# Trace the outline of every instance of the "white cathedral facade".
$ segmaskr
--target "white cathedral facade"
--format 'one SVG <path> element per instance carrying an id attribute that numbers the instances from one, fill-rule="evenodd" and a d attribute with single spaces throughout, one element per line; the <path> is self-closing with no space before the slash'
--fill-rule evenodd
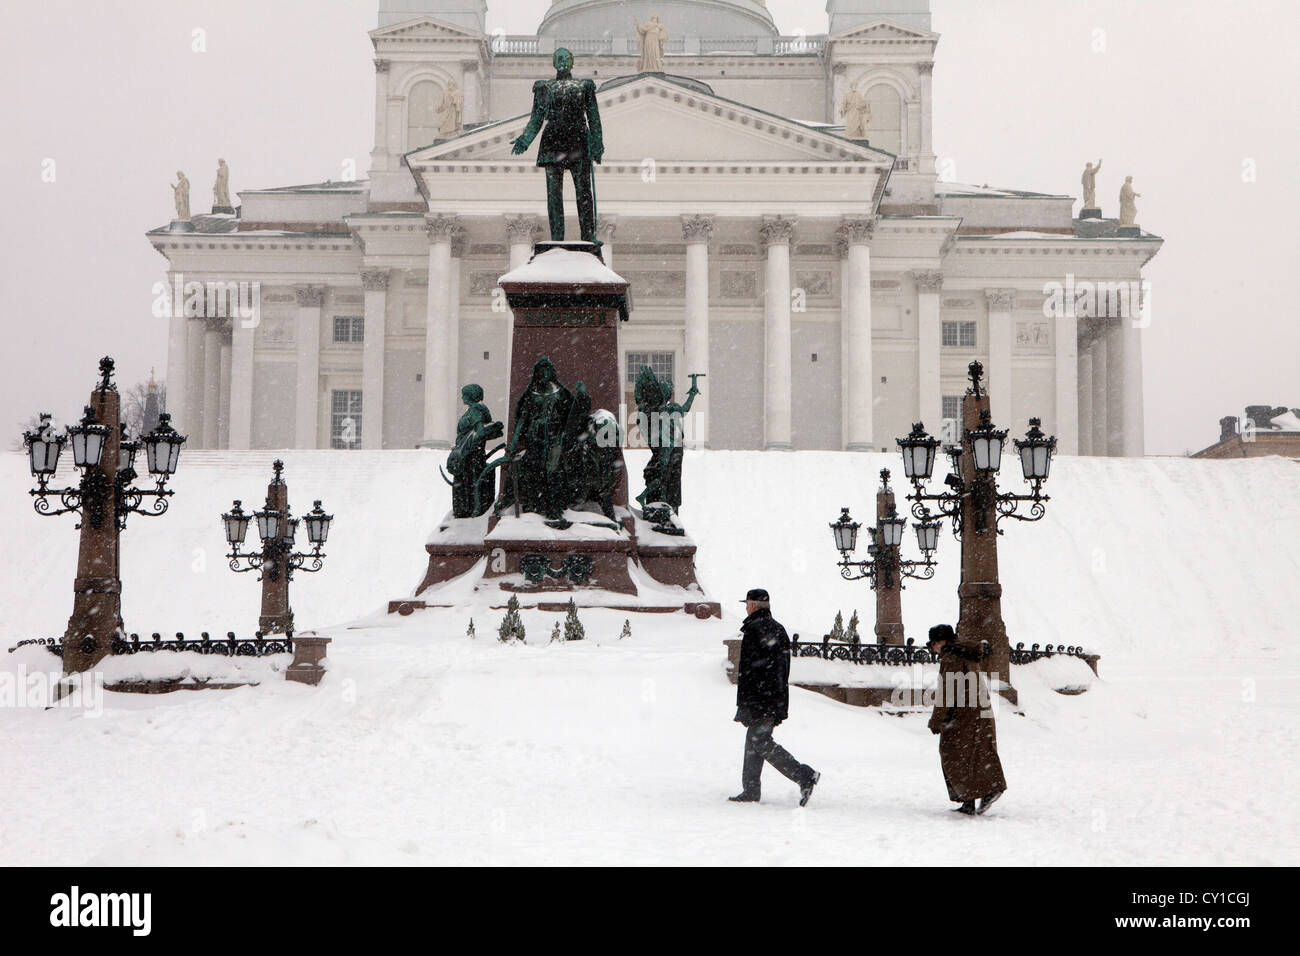
<path id="1" fill-rule="evenodd" d="M 545 189 L 535 150 L 513 157 L 510 144 L 527 123 L 533 80 L 553 76 L 552 54 L 561 45 L 575 53 L 574 75 L 596 81 L 607 152 L 596 173 L 600 231 L 609 265 L 631 283 L 634 309 L 620 330 L 620 373 L 628 387 L 642 364 L 674 380 L 680 401 L 689 373 L 706 373 L 690 437 L 699 446 L 727 449 L 888 449 L 919 420 L 937 434 L 942 419 L 955 417 L 971 359 L 984 363 L 995 422 L 1018 433 L 1037 415 L 1065 454 L 1143 454 L 1141 321 L 1085 309 L 1044 310 L 1050 285 L 1134 288 L 1162 240 L 1109 219 L 1076 218 L 1075 197 L 954 184 L 938 177 L 931 127 L 936 47 L 927 0 L 828 0 L 825 35 L 782 35 L 761 0 L 555 0 L 533 36 L 489 34 L 484 0 L 381 0 L 374 45 L 375 135 L 367 179 L 241 191 L 235 214 L 198 215 L 147 234 L 175 280 L 259 285 L 257 321 L 176 311 L 170 320 L 167 384 L 171 411 L 193 446 L 215 448 L 402 448 L 449 445 L 461 410 L 459 386 L 477 381 L 495 415 L 505 417 L 511 322 L 497 278 L 526 260 L 545 226 Z M 662 72 L 640 72 L 638 28 L 656 14 L 666 30 Z M 870 107 L 847 116 L 852 95 Z"/>

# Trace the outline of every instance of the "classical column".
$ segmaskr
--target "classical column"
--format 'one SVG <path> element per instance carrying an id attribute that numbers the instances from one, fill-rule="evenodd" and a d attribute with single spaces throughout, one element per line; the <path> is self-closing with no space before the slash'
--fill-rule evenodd
<path id="1" fill-rule="evenodd" d="M 1109 379 L 1107 337 L 1100 320 L 1095 320 L 1091 350 L 1092 356 L 1092 415 L 1093 423 L 1091 449 L 1094 456 L 1106 456 L 1110 455 L 1108 403 Z"/>
<path id="2" fill-rule="evenodd" d="M 841 226 L 847 243 L 848 303 L 846 311 L 847 329 L 847 348 L 845 360 L 847 366 L 846 451 L 874 451 L 873 394 L 874 379 L 872 345 L 871 277 L 870 243 L 874 234 L 875 220 L 865 218 L 846 219 Z"/>
<path id="3" fill-rule="evenodd" d="M 787 217 L 764 217 L 760 227 L 760 234 L 766 257 L 766 279 L 764 299 L 765 333 L 764 378 L 764 449 L 789 450 L 793 449 L 792 432 L 792 392 L 790 248 L 794 231 L 794 220 Z"/>
<path id="4" fill-rule="evenodd" d="M 459 366 L 460 350 L 460 336 L 461 277 L 463 261 L 469 243 L 468 234 L 464 227 L 459 227 L 452 236 L 448 303 L 448 365 L 449 375 L 446 405 L 448 419 L 447 430 L 454 444 L 457 424 L 463 409 L 460 394 L 461 387 L 466 383 L 460 380 L 461 371 Z"/>
<path id="5" fill-rule="evenodd" d="M 1000 427 L 1011 428 L 1013 424 L 1011 363 L 1013 343 L 1013 327 L 1012 316 L 1015 298 L 1014 289 L 985 289 L 985 295 L 988 306 L 988 343 L 989 355 L 988 388 L 991 418 Z"/>
<path id="6" fill-rule="evenodd" d="M 203 429 L 203 447 L 209 449 L 220 448 L 221 361 L 222 329 L 216 321 L 210 320 L 204 325 L 204 369 L 203 406 L 204 410 Z"/>
<path id="7" fill-rule="evenodd" d="M 704 215 L 682 216 L 683 238 L 686 244 L 685 341 L 684 367 L 678 392 L 691 381 L 686 377 L 692 373 L 709 374 L 709 267 L 708 244 L 713 234 L 714 217 Z M 706 378 L 701 393 L 695 398 L 690 415 L 690 427 L 687 431 L 690 446 L 702 448 L 708 447 L 708 415 L 710 386 Z"/>
<path id="8" fill-rule="evenodd" d="M 848 383 L 849 275 L 848 254 L 849 244 L 842 226 L 835 233 L 836 249 L 840 265 L 840 349 L 839 353 L 841 372 L 840 395 L 841 436 L 841 448 L 847 447 L 848 435 Z"/>
<path id="9" fill-rule="evenodd" d="M 184 435 L 190 427 L 189 396 L 190 363 L 189 348 L 190 320 L 183 316 L 183 304 L 179 304 L 182 315 L 175 315 L 176 308 L 169 320 L 167 364 L 167 411 L 171 414 L 174 427 Z"/>
<path id="10" fill-rule="evenodd" d="M 452 435 L 449 429 L 449 411 L 447 407 L 451 378 L 450 325 L 451 271 L 451 243 L 459 221 L 455 215 L 432 214 L 426 216 L 426 230 L 429 238 L 425 362 L 424 443 L 430 447 L 450 448 Z"/>
<path id="11" fill-rule="evenodd" d="M 386 304 L 390 273 L 386 270 L 365 270 L 361 275 L 364 292 L 364 336 L 362 366 L 362 389 L 363 395 L 362 418 L 362 449 L 382 449 L 383 443 L 386 329 Z"/>
<path id="12" fill-rule="evenodd" d="M 202 447 L 204 439 L 204 398 L 205 376 L 204 346 L 205 340 L 203 319 L 190 318 L 186 320 L 188 324 L 187 345 L 187 365 L 189 372 L 185 397 L 188 416 L 187 433 L 194 448 Z"/>
<path id="13" fill-rule="evenodd" d="M 833 125 L 841 125 L 844 118 L 839 116 L 839 109 L 847 90 L 846 74 L 847 70 L 847 64 L 843 62 L 836 62 L 832 68 L 832 77 L 829 91 L 830 101 L 828 105 L 828 122 Z"/>
<path id="14" fill-rule="evenodd" d="M 1055 389 L 1056 423 L 1054 432 L 1058 442 L 1058 453 L 1066 455 L 1079 455 L 1079 409 L 1078 380 L 1079 368 L 1077 339 L 1078 325 L 1073 309 L 1066 309 L 1064 316 L 1057 319 L 1053 333 L 1055 352 Z"/>
<path id="15" fill-rule="evenodd" d="M 933 102 L 933 61 L 918 63 L 920 86 L 920 132 L 919 153 L 922 173 L 934 173 L 934 156 L 932 142 Z"/>
<path id="16" fill-rule="evenodd" d="M 1141 425 L 1141 398 L 1140 394 L 1141 372 L 1140 342 L 1133 333 L 1130 318 L 1118 318 L 1108 322 L 1106 331 L 1108 360 L 1107 411 L 1109 433 L 1108 454 L 1117 457 L 1128 455 L 1130 447 L 1142 448 L 1143 440 Z M 1129 378 L 1131 365 L 1136 358 L 1136 368 L 1133 381 Z M 1135 381 L 1139 395 L 1136 403 L 1132 401 Z M 1136 441 L 1130 434 L 1130 425 L 1136 430 Z M 1139 350 L 1135 356 L 1128 354 L 1135 347 Z M 1136 410 L 1136 420 L 1131 416 Z"/>
<path id="17" fill-rule="evenodd" d="M 602 256 L 607 267 L 614 271 L 613 258 L 613 244 L 616 233 L 618 220 L 616 216 L 598 215 L 597 237 L 602 243 Z"/>
<path id="18" fill-rule="evenodd" d="M 480 122 L 484 119 L 481 103 L 479 64 L 477 60 L 467 60 L 462 62 L 462 70 L 464 106 L 464 114 L 463 119 L 465 123 Z"/>
<path id="19" fill-rule="evenodd" d="M 230 388 L 230 412 L 229 449 L 246 450 L 252 448 L 252 401 L 254 370 L 254 328 L 237 318 L 232 325 Z"/>
<path id="20" fill-rule="evenodd" d="M 220 350 L 220 367 L 219 378 L 220 384 L 219 417 L 220 424 L 218 440 L 220 448 L 229 448 L 231 383 L 232 361 L 232 341 L 233 331 L 223 333 Z M 243 321 L 237 317 L 232 321 L 236 322 Z"/>
<path id="21" fill-rule="evenodd" d="M 375 135 L 374 139 L 375 147 L 372 153 L 372 170 L 387 170 L 389 155 L 387 148 L 389 142 L 386 127 L 388 116 L 389 74 L 390 62 L 385 60 L 376 60 L 374 63 L 376 75 Z"/>
<path id="22" fill-rule="evenodd" d="M 321 315 L 325 289 L 321 286 L 304 286 L 296 289 L 297 302 L 296 339 L 297 358 L 296 381 L 295 448 L 312 449 L 317 448 L 319 429 L 319 383 L 321 336 Z"/>
<path id="23" fill-rule="evenodd" d="M 1079 448 L 1079 455 L 1093 455 L 1092 441 L 1094 424 L 1092 404 L 1093 390 L 1093 358 L 1090 339 L 1085 328 L 1080 334 L 1078 350 L 1078 381 L 1077 385 Z"/>
<path id="24" fill-rule="evenodd" d="M 535 239 L 541 228 L 538 217 L 530 215 L 505 216 L 509 251 L 509 269 L 512 270 L 527 263 L 531 257 Z M 508 382 L 513 359 L 513 314 L 508 312 L 507 329 L 506 365 Z"/>
<path id="25" fill-rule="evenodd" d="M 941 353 L 942 343 L 940 309 L 943 273 L 936 270 L 919 270 L 912 273 L 918 296 L 918 408 L 919 419 L 936 434 L 942 418 L 941 369 Z"/>
<path id="26" fill-rule="evenodd" d="M 1122 356 L 1122 416 L 1123 426 L 1121 454 L 1127 457 L 1141 457 L 1145 454 L 1144 439 L 1144 411 L 1143 374 L 1141 346 L 1141 329 L 1137 324 L 1138 318 L 1125 317 L 1120 320 L 1119 331 Z"/>

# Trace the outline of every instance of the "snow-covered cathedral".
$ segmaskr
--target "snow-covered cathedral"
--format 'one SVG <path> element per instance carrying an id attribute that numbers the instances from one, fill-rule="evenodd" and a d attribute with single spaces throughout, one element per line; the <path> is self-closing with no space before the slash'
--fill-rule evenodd
<path id="1" fill-rule="evenodd" d="M 170 321 L 167 386 L 171 411 L 194 446 L 214 448 L 402 448 L 449 445 L 460 410 L 459 387 L 477 381 L 494 413 L 505 415 L 511 324 L 497 278 L 528 258 L 545 225 L 545 189 L 534 151 L 513 157 L 510 144 L 527 123 L 533 80 L 553 76 L 552 54 L 561 45 L 576 54 L 575 75 L 596 80 L 607 151 L 597 174 L 600 233 L 609 265 L 632 283 L 634 309 L 620 332 L 620 373 L 630 399 L 635 372 L 645 364 L 675 381 L 679 400 L 689 373 L 706 373 L 690 437 L 699 446 L 729 449 L 877 449 L 923 420 L 934 432 L 957 413 L 971 359 L 984 362 L 995 421 L 1020 433 L 1030 415 L 1040 415 L 1065 454 L 1143 454 L 1141 323 L 1094 308 L 1044 309 L 1048 288 L 1122 290 L 1139 288 L 1142 267 L 1160 250 L 1160 238 L 1112 219 L 1075 216 L 1076 197 L 961 185 L 939 178 L 931 128 L 937 36 L 926 0 L 827 0 L 827 33 L 783 35 L 761 0 L 555 0 L 532 36 L 487 32 L 485 0 L 381 0 L 374 47 L 375 133 L 368 179 L 239 191 L 235 211 L 204 214 L 151 231 L 147 237 L 183 282 L 259 284 L 257 320 L 178 313 Z"/>

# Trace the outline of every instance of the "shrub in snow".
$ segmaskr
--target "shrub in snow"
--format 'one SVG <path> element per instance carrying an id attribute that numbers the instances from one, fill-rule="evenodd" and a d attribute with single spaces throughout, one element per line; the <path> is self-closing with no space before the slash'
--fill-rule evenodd
<path id="1" fill-rule="evenodd" d="M 836 642 L 843 642 L 845 638 L 845 631 L 843 621 L 842 611 L 837 611 L 833 626 L 828 635 L 828 640 Z"/>
<path id="2" fill-rule="evenodd" d="M 550 642 L 559 642 L 563 640 L 559 621 L 556 621 L 551 634 Z"/>
<path id="3" fill-rule="evenodd" d="M 620 639 L 631 638 L 632 633 L 629 619 L 626 618 L 620 635 Z"/>
<path id="4" fill-rule="evenodd" d="M 519 611 L 519 603 L 516 595 L 511 595 L 507 605 L 506 615 L 498 629 L 499 641 L 504 642 L 516 641 L 524 642 L 526 633 Z"/>
<path id="5" fill-rule="evenodd" d="M 468 627 L 467 632 L 467 637 L 472 640 L 476 638 L 476 631 L 474 623 L 471 617 Z"/>
<path id="6" fill-rule="evenodd" d="M 578 618 L 576 604 L 571 597 L 568 603 L 564 625 L 564 641 L 578 641 L 585 639 L 585 629 Z"/>
<path id="7" fill-rule="evenodd" d="M 846 642 L 855 645 L 860 644 L 859 625 L 859 619 L 857 611 L 855 609 L 850 619 L 847 630 L 844 638 Z"/>

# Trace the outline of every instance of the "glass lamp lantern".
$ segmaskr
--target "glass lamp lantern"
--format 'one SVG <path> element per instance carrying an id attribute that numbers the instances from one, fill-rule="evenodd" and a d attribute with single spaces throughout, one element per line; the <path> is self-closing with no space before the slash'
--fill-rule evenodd
<path id="1" fill-rule="evenodd" d="M 879 535 L 881 544 L 886 547 L 895 548 L 901 546 L 907 519 L 898 516 L 891 507 L 890 514 L 879 521 Z"/>
<path id="2" fill-rule="evenodd" d="M 1056 438 L 1047 436 L 1041 430 L 1041 419 L 1031 418 L 1025 440 L 1016 440 L 1015 444 L 1020 457 L 1023 475 L 1027 481 L 1039 482 L 1047 479 L 1056 446 Z"/>
<path id="3" fill-rule="evenodd" d="M 845 554 L 852 553 L 856 548 L 858 533 L 861 525 L 851 519 L 848 508 L 843 508 L 839 519 L 828 527 L 832 530 L 836 549 Z"/>
<path id="4" fill-rule="evenodd" d="M 967 437 L 970 443 L 976 471 L 988 474 L 996 473 L 1000 468 L 1003 447 L 1007 434 L 1006 430 L 996 429 L 991 423 L 988 412 L 981 412 L 980 423 L 978 427 L 969 431 Z"/>
<path id="5" fill-rule="evenodd" d="M 67 428 L 67 437 L 71 441 L 75 466 L 79 468 L 96 469 L 101 464 L 103 453 L 110 432 L 106 426 L 96 423 L 92 409 L 86 405 L 82 422 Z"/>
<path id="6" fill-rule="evenodd" d="M 259 536 L 264 544 L 269 544 L 280 539 L 281 535 L 282 515 L 276 511 L 268 509 L 255 513 Z"/>
<path id="7" fill-rule="evenodd" d="M 223 515 L 222 519 L 227 540 L 232 547 L 237 548 L 245 542 L 251 519 L 249 515 L 243 511 L 241 501 L 235 500 L 231 512 Z"/>
<path id="8" fill-rule="evenodd" d="M 334 517 L 325 513 L 322 508 L 322 501 L 316 500 L 312 511 L 307 514 L 304 519 L 307 527 L 308 540 L 312 546 L 317 547 L 323 546 L 327 541 L 331 525 Z"/>
<path id="9" fill-rule="evenodd" d="M 55 474 L 63 447 L 67 440 L 67 436 L 55 434 L 52 423 L 52 416 L 48 413 L 41 413 L 40 422 L 36 432 L 24 432 L 24 442 L 28 450 L 30 470 L 34 477 L 47 477 Z"/>
<path id="10" fill-rule="evenodd" d="M 176 474 L 180 452 L 187 439 L 179 434 L 170 424 L 171 416 L 164 412 L 159 418 L 159 425 L 144 440 L 148 470 L 153 475 L 164 478 Z"/>
<path id="11" fill-rule="evenodd" d="M 941 521 L 937 519 L 928 519 L 919 522 L 914 526 L 919 548 L 924 554 L 928 555 L 936 550 L 941 531 Z"/>
<path id="12" fill-rule="evenodd" d="M 910 434 L 905 438 L 895 440 L 902 453 L 905 477 L 915 481 L 928 481 L 933 474 L 936 452 L 941 442 L 927 434 L 922 423 L 915 423 Z"/>

